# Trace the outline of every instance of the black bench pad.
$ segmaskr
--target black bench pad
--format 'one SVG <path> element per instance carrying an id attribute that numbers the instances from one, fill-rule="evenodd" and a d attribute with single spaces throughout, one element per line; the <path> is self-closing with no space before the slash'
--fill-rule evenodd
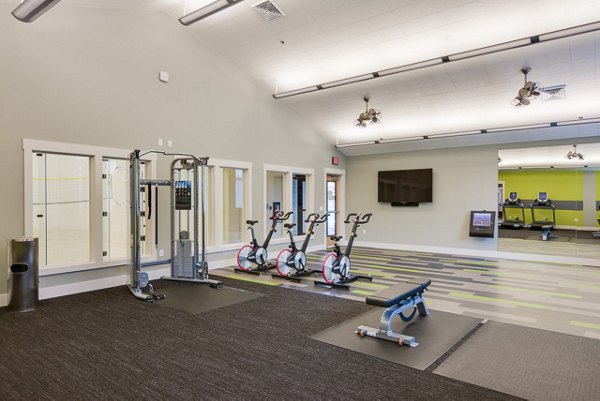
<path id="1" fill-rule="evenodd" d="M 420 282 L 403 282 L 378 292 L 366 298 L 366 304 L 384 307 L 390 307 L 400 302 L 405 299 L 420 293 L 424 292 L 427 287 L 431 284 L 431 280 Z"/>

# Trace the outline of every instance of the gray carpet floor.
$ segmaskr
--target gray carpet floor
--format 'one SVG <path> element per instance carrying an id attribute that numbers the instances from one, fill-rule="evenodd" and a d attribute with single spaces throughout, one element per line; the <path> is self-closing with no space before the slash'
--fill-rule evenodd
<path id="1" fill-rule="evenodd" d="M 313 340 L 309 336 L 368 310 L 368 306 L 360 302 L 225 279 L 225 285 L 262 293 L 266 295 L 245 302 L 195 314 L 155 304 L 147 304 L 133 298 L 124 286 L 116 288 L 43 301 L 35 312 L 15 313 L 0 308 L 0 348 L 2 352 L 0 363 L 0 400 L 129 400 L 258 399 L 262 400 L 313 399 L 363 400 L 370 399 L 409 400 L 507 400 L 516 398 L 489 389 L 403 366 Z M 157 291 L 195 284 L 158 281 L 155 285 Z"/>
<path id="2" fill-rule="evenodd" d="M 477 331 L 436 369 L 435 373 L 491 388 L 533 400 L 554 401 L 600 400 L 600 342 L 597 340 L 496 322 L 488 322 Z"/>

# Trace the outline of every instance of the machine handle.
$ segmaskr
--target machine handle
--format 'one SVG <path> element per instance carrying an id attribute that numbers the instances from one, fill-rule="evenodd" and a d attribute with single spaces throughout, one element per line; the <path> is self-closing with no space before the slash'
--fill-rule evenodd
<path id="1" fill-rule="evenodd" d="M 317 220 L 319 216 L 318 213 L 312 213 L 308 215 L 305 221 L 305 222 L 309 223 L 313 221 L 311 220 Z"/>
<path id="2" fill-rule="evenodd" d="M 290 211 L 290 212 L 283 214 L 283 212 L 280 212 L 280 215 L 278 219 L 282 221 L 285 220 L 287 220 L 293 213 L 293 211 Z"/>
<path id="3" fill-rule="evenodd" d="M 364 224 L 368 223 L 371 217 L 372 217 L 372 213 L 368 213 L 361 217 L 363 218 L 358 221 L 358 224 Z"/>
<path id="4" fill-rule="evenodd" d="M 352 222 L 352 217 L 354 217 L 359 218 L 360 214 L 360 213 L 352 213 L 348 214 L 344 223 L 348 223 Z"/>
<path id="5" fill-rule="evenodd" d="M 282 221 L 287 220 L 293 213 L 293 211 L 292 211 L 285 213 L 282 211 L 281 211 L 274 213 L 274 215 L 268 219 Z"/>
<path id="6" fill-rule="evenodd" d="M 305 222 L 309 223 L 313 223 L 313 221 L 315 225 L 326 222 L 327 220 L 328 215 L 326 214 L 322 216 L 318 213 L 310 213 L 305 221 Z"/>

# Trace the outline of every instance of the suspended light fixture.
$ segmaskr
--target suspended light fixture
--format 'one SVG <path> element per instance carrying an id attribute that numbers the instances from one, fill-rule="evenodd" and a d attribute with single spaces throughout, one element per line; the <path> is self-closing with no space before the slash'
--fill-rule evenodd
<path id="1" fill-rule="evenodd" d="M 573 145 L 573 150 L 568 152 L 566 156 L 567 159 L 572 160 L 570 159 L 575 159 L 584 160 L 584 158 L 583 154 L 579 153 L 576 148 L 577 145 Z"/>
<path id="2" fill-rule="evenodd" d="M 16 8 L 12 11 L 12 15 L 19 20 L 23 22 L 32 22 L 51 8 L 61 0 L 25 0 Z"/>
<path id="3" fill-rule="evenodd" d="M 372 123 L 377 123 L 381 122 L 380 112 L 368 106 L 369 97 L 365 96 L 363 100 L 366 102 L 366 107 L 365 112 L 360 113 L 360 114 L 356 121 L 356 126 L 361 127 L 366 127 L 367 122 Z"/>
<path id="4" fill-rule="evenodd" d="M 178 19 L 183 25 L 187 26 L 198 21 L 223 10 L 238 3 L 240 3 L 244 0 L 217 0 L 186 15 Z"/>

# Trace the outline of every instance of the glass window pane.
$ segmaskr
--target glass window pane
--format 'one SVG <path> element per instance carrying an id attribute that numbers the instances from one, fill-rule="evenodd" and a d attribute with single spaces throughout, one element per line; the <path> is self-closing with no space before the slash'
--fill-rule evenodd
<path id="1" fill-rule="evenodd" d="M 103 159 L 103 178 L 102 182 L 103 194 L 103 251 L 104 259 L 123 259 L 128 256 L 129 248 L 130 177 L 129 170 L 129 161 L 117 159 Z"/>
<path id="2" fill-rule="evenodd" d="M 267 171 L 267 220 L 265 223 L 265 232 L 269 231 L 273 221 L 269 219 L 276 211 L 286 211 L 283 203 L 284 185 L 286 173 Z M 281 222 L 277 226 L 276 231 L 273 233 L 272 238 L 279 238 L 283 237 L 284 232 Z"/>
<path id="3" fill-rule="evenodd" d="M 242 169 L 230 168 L 223 168 L 223 244 L 229 244 L 242 242 L 244 229 L 245 229 L 244 223 L 246 212 L 244 206 L 245 193 L 246 189 L 245 176 L 246 172 Z"/>
<path id="4" fill-rule="evenodd" d="M 328 215 L 327 224 L 327 235 L 336 235 L 336 199 L 336 181 L 327 181 L 327 211 Z"/>
<path id="5" fill-rule="evenodd" d="M 86 262 L 90 260 L 90 157 L 37 153 L 33 159 L 33 182 L 34 194 L 33 199 L 34 235 L 40 238 L 41 242 L 46 242 L 40 248 L 40 260 L 47 265 L 59 265 Z"/>
<path id="6" fill-rule="evenodd" d="M 292 193 L 293 215 L 292 214 L 293 222 L 297 224 L 293 229 L 293 235 L 303 235 L 305 232 L 305 220 L 307 215 L 306 210 L 306 189 L 307 175 L 294 174 L 292 184 L 293 184 Z"/>

